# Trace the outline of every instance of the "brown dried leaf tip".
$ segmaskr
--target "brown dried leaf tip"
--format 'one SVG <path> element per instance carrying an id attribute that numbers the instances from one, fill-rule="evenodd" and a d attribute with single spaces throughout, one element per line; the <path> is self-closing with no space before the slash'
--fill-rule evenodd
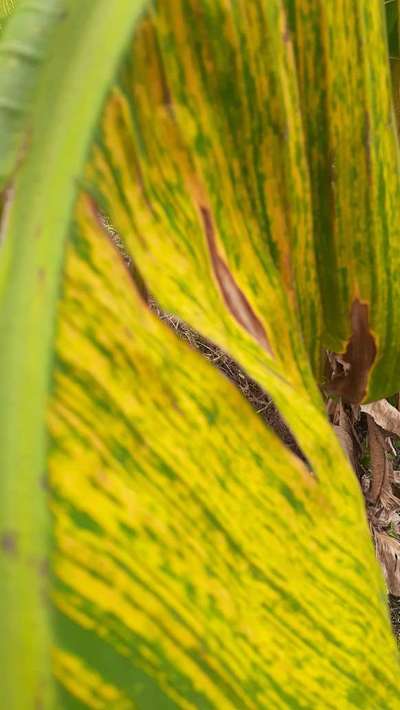
<path id="1" fill-rule="evenodd" d="M 374 362 L 377 351 L 374 338 L 369 329 L 369 309 L 368 304 L 362 303 L 357 299 L 352 302 L 351 315 L 352 334 L 342 359 L 349 365 L 348 372 L 335 376 L 329 384 L 329 391 L 333 394 L 340 396 L 349 403 L 359 403 L 364 399 L 367 389 L 369 372 Z"/>

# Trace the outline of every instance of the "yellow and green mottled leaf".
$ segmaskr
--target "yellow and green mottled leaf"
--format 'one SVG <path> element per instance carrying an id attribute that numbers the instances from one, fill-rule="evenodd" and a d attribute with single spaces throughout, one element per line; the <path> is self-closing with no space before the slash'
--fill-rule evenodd
<path id="1" fill-rule="evenodd" d="M 400 191 L 398 164 L 398 148 L 391 100 L 390 81 L 382 8 L 379 2 L 354 2 L 351 9 L 346 2 L 330 3 L 305 1 L 294 3 L 288 0 L 295 48 L 313 195 L 314 238 L 322 300 L 326 344 L 332 349 L 340 350 L 349 334 L 349 315 L 353 304 L 358 301 L 368 307 L 368 328 L 377 348 L 368 388 L 368 398 L 375 399 L 398 389 L 398 372 L 400 311 L 397 305 L 400 296 L 397 276 L 400 254 L 398 203 Z M 367 347 L 368 333 L 359 334 L 360 350 Z"/>
<path id="2" fill-rule="evenodd" d="M 311 227 L 309 183 L 303 148 L 293 57 L 281 40 L 284 19 L 278 3 L 225 6 L 219 3 L 204 3 L 201 9 L 193 3 L 159 3 L 137 31 L 130 56 L 106 107 L 92 173 L 109 212 L 152 287 L 151 267 L 161 277 L 156 296 L 187 319 L 228 341 L 242 341 L 242 347 L 257 352 L 268 367 L 291 382 L 306 382 L 311 392 L 314 386 L 298 325 L 299 318 L 313 342 L 314 360 L 319 356 L 319 314 L 314 254 L 307 237 Z M 296 271 L 303 275 L 298 279 L 309 293 L 304 314 L 296 298 Z M 190 41 L 192 24 L 197 25 L 198 41 Z M 155 251 L 159 261 L 150 260 L 145 257 Z M 264 114 L 264 107 L 268 107 L 270 122 Z M 219 325 L 211 331 L 213 321 Z"/>
<path id="3" fill-rule="evenodd" d="M 326 418 L 320 391 L 323 347 L 347 348 L 353 364 L 350 383 L 357 399 L 395 387 L 398 344 L 396 300 L 398 162 L 381 1 L 328 4 L 303 0 L 234 1 L 161 0 L 146 3 L 147 11 L 136 25 L 142 2 L 65 0 L 66 20 L 57 30 L 48 59 L 36 77 L 30 139 L 16 177 L 0 260 L 0 536 L 1 564 L 0 665 L 7 670 L 0 686 L 0 703 L 11 710 L 36 707 L 195 708 L 335 708 L 396 709 L 399 663 L 388 620 L 384 587 L 369 537 L 361 491 Z M 221 375 L 177 339 L 149 310 L 136 287 L 136 273 L 161 303 L 228 350 L 273 397 L 308 459 L 311 470 L 289 452 Z M 99 208 L 111 218 L 135 263 L 130 274 L 104 232 Z M 51 0 L 36 0 L 45 13 Z M 44 573 L 50 556 L 51 585 Z"/>
<path id="4" fill-rule="evenodd" d="M 140 297 L 131 275 L 101 225 L 88 198 L 81 197 L 67 255 L 63 297 L 58 316 L 57 355 L 50 419 L 51 436 L 50 480 L 56 542 L 55 558 L 57 625 L 56 675 L 71 694 L 80 696 L 89 707 L 101 707 L 104 695 L 115 699 L 113 707 L 170 708 L 352 708 L 396 708 L 397 680 L 394 643 L 386 623 L 382 581 L 377 571 L 358 486 L 337 444 L 333 461 L 322 455 L 314 475 L 273 435 L 229 382 L 166 328 Z M 359 544 L 346 544 L 349 529 Z"/>
<path id="5" fill-rule="evenodd" d="M 302 382 L 311 394 L 310 365 L 320 378 L 322 346 L 344 351 L 351 338 L 362 355 L 354 364 L 352 381 L 346 383 L 349 399 L 376 398 L 398 388 L 399 319 L 397 273 L 400 259 L 397 208 L 399 191 L 397 138 L 395 133 L 382 9 L 379 2 L 331 3 L 287 0 L 264 3 L 187 2 L 155 2 L 134 38 L 130 61 L 126 62 L 108 103 L 90 176 L 128 245 L 137 256 L 141 270 L 161 302 L 234 351 L 253 347 L 237 342 L 250 334 L 268 367 L 297 386 Z M 235 314 L 227 306 L 227 292 L 236 303 Z M 243 363 L 253 371 L 249 355 L 242 354 Z"/>
<path id="6" fill-rule="evenodd" d="M 303 273 L 302 288 L 311 290 L 307 303 L 309 315 L 304 315 L 316 361 L 321 347 L 315 260 L 308 238 L 311 224 L 309 192 L 300 124 L 296 119 L 296 92 L 293 82 L 291 56 L 283 37 L 283 15 L 276 3 L 254 5 L 253 11 L 235 3 L 236 11 L 216 3 L 204 3 L 201 14 L 189 3 L 163 3 L 158 8 L 159 14 L 144 19 L 134 39 L 131 62 L 128 57 L 118 86 L 113 90 L 107 104 L 99 138 L 88 173 L 113 222 L 120 231 L 151 288 L 166 310 L 172 310 L 231 352 L 273 396 L 296 435 L 309 460 L 313 463 L 316 437 L 331 435 L 324 416 L 308 408 L 310 400 L 321 405 L 299 325 L 300 312 L 292 286 L 291 268 Z M 258 119 L 253 107 L 258 90 L 262 106 L 278 91 L 276 63 L 289 86 L 282 89 L 286 105 L 278 97 L 271 107 L 271 121 Z M 218 79 L 201 94 L 202 83 L 214 74 L 210 70 L 201 78 L 201 70 L 212 50 L 216 53 Z M 247 79 L 254 91 L 248 99 L 233 87 L 246 85 L 246 74 L 250 72 L 253 50 L 262 63 L 257 74 Z M 271 35 L 266 47 L 280 41 L 281 55 L 273 45 L 264 58 L 256 42 L 245 45 L 245 37 L 260 28 L 260 43 Z M 197 30 L 205 35 L 201 44 L 190 43 L 190 30 L 195 14 Z M 220 96 L 230 75 L 235 78 L 226 88 L 226 104 L 231 96 L 231 121 Z M 287 163 L 283 169 L 282 137 L 286 132 L 285 123 L 289 121 Z M 257 194 L 264 206 L 259 206 L 259 215 L 265 213 L 265 223 L 256 220 Z M 252 148 L 252 134 L 259 135 L 266 145 Z M 174 98 L 172 81 L 182 82 L 178 101 Z M 217 33 L 211 31 L 213 26 L 226 28 L 227 37 Z M 281 282 L 279 266 L 287 264 L 287 275 Z M 195 49 L 202 47 L 206 58 L 197 55 Z M 165 56 L 162 65 L 160 52 L 165 43 Z M 210 106 L 220 106 L 219 110 L 206 112 Z M 202 116 L 212 127 L 201 125 Z M 235 77 L 233 59 L 238 65 Z"/>

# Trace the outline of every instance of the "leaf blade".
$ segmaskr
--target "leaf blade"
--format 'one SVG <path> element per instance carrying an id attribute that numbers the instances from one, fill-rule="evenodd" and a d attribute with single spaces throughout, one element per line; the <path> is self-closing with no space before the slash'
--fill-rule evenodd
<path id="1" fill-rule="evenodd" d="M 286 707 L 292 702 L 303 708 L 321 704 L 353 708 L 363 698 L 366 706 L 395 707 L 393 642 L 387 622 L 387 613 L 378 600 L 383 590 L 365 520 L 360 492 L 337 443 L 331 475 L 340 484 L 334 488 L 322 474 L 326 459 L 321 456 L 316 478 L 268 431 L 236 390 L 196 353 L 175 338 L 135 292 L 130 275 L 96 219 L 90 199 L 82 195 L 67 259 L 66 276 L 57 345 L 59 356 L 50 423 L 55 442 L 51 463 L 57 541 L 56 565 L 57 587 L 56 604 L 70 623 L 85 626 L 94 638 L 90 652 L 82 649 L 78 640 L 70 641 L 68 652 L 96 673 L 98 636 L 131 661 L 132 672 L 146 671 L 176 707 Z M 375 655 L 365 650 L 378 644 L 386 656 L 384 681 L 376 683 Z M 140 704 L 140 691 L 131 686 L 124 697 Z M 346 547 L 347 530 L 351 528 L 361 544 Z M 321 677 L 333 679 L 331 697 Z M 318 640 L 324 643 L 325 663 L 317 651 Z M 326 510 L 330 510 L 330 525 L 326 524 Z M 60 680 L 68 685 L 65 671 Z M 369 618 L 368 632 L 362 620 Z"/>

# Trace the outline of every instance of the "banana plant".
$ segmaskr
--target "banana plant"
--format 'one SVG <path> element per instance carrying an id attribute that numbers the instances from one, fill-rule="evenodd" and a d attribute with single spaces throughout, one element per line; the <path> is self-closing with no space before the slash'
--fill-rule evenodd
<path id="1" fill-rule="evenodd" d="M 400 324 L 399 157 L 382 1 L 246 0 L 96 0 L 20 0 L 1 34 L 0 117 L 0 179 L 3 192 L 0 263 L 0 637 L 2 677 L 0 703 L 4 708 L 279 709 L 356 708 L 397 709 L 399 660 L 388 617 L 385 588 L 370 537 L 361 489 L 325 415 L 324 392 L 358 403 L 385 397 L 399 390 Z M 170 331 L 149 306 L 149 295 L 232 355 L 271 396 L 296 438 L 304 459 L 297 458 L 257 416 L 233 385 Z M 333 380 L 325 373 L 325 350 L 341 353 L 347 369 Z M 128 267 L 109 235 L 104 214 L 120 234 L 132 262 Z"/>

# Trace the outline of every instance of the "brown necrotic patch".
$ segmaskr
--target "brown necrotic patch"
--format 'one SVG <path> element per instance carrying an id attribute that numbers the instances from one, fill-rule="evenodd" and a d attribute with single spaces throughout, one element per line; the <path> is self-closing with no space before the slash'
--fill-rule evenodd
<path id="1" fill-rule="evenodd" d="M 210 211 L 207 207 L 199 206 L 200 211 L 208 248 L 214 273 L 225 303 L 227 307 L 237 322 L 254 337 L 271 356 L 272 352 L 266 333 L 260 320 L 254 312 L 250 304 L 245 295 L 234 280 L 233 276 L 228 267 L 218 252 L 215 232 Z"/>
<path id="2" fill-rule="evenodd" d="M 348 372 L 334 377 L 329 387 L 330 391 L 334 394 L 339 395 L 346 401 L 352 403 L 359 403 L 363 401 L 367 391 L 369 373 L 376 357 L 377 350 L 374 337 L 369 329 L 369 309 L 368 304 L 362 303 L 356 298 L 351 305 L 351 320 L 352 334 L 342 359 L 349 365 Z"/>
<path id="3" fill-rule="evenodd" d="M 1 532 L 0 537 L 0 546 L 3 552 L 7 555 L 11 557 L 16 556 L 18 549 L 18 541 L 17 532 L 8 530 Z"/>

